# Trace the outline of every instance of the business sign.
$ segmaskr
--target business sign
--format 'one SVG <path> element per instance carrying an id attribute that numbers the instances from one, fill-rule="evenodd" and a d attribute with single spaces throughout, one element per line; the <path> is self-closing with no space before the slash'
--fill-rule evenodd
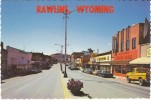
<path id="1" fill-rule="evenodd" d="M 111 54 L 109 55 L 100 56 L 96 57 L 96 62 L 97 62 L 110 61 L 111 61 Z"/>
<path id="2" fill-rule="evenodd" d="M 137 58 L 138 56 L 138 50 L 132 50 L 130 51 L 122 52 L 116 53 L 118 54 L 114 57 L 114 61 L 128 60 L 132 60 Z"/>

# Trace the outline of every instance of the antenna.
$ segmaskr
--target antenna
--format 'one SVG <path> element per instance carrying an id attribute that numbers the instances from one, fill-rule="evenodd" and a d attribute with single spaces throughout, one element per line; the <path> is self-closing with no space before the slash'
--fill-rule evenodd
<path id="1" fill-rule="evenodd" d="M 99 54 L 99 49 L 97 47 L 97 54 Z"/>

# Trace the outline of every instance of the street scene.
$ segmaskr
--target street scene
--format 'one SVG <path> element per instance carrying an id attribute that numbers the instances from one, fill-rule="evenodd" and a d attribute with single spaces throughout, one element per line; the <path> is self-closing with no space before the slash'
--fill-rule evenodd
<path id="1" fill-rule="evenodd" d="M 147 0 L 102 0 L 80 0 L 76 1 L 68 0 L 11 0 L 2 0 L 2 5 L 1 44 L 1 99 L 122 99 L 130 99 L 128 98 L 137 99 L 150 99 L 150 65 L 151 61 L 150 58 L 151 54 L 150 35 L 150 2 Z"/>
<path id="2" fill-rule="evenodd" d="M 8 79 L 2 81 L 2 98 L 5 99 L 50 99 L 54 98 L 59 99 L 78 99 L 80 98 L 82 99 L 107 98 L 149 98 L 150 96 L 150 88 L 147 86 L 140 87 L 137 83 L 130 83 L 132 84 L 127 83 L 125 79 L 109 78 L 104 78 L 97 76 L 96 76 L 89 74 L 84 73 L 80 70 L 71 70 L 67 69 L 68 77 L 68 79 L 73 78 L 81 81 L 84 83 L 84 87 L 80 90 L 84 93 L 79 96 L 73 96 L 68 90 L 66 94 L 64 94 L 65 89 L 65 85 L 67 81 L 62 77 L 62 73 L 60 69 L 60 64 L 54 64 L 51 69 L 47 70 L 45 70 L 41 73 L 29 75 L 21 77 L 16 77 Z"/>

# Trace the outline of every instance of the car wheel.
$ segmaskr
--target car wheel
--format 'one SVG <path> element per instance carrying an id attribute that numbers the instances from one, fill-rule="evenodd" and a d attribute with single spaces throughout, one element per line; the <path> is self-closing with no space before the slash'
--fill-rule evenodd
<path id="1" fill-rule="evenodd" d="M 139 81 L 139 85 L 142 86 L 143 86 L 144 82 L 140 77 Z"/>
<path id="2" fill-rule="evenodd" d="M 131 83 L 131 80 L 128 76 L 127 79 L 128 83 Z"/>

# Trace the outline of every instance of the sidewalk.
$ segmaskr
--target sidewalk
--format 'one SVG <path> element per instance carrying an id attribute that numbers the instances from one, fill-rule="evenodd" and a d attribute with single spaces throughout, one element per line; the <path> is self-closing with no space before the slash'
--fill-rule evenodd
<path id="1" fill-rule="evenodd" d="M 69 89 L 68 91 L 67 85 L 68 81 L 70 78 L 64 78 L 63 74 L 61 74 L 61 78 L 64 92 L 65 99 L 89 99 L 88 96 L 89 95 L 76 96 L 71 93 Z"/>
<path id="2" fill-rule="evenodd" d="M 117 76 L 113 76 L 115 77 L 115 79 L 122 81 L 127 82 L 127 81 L 126 77 Z"/>

